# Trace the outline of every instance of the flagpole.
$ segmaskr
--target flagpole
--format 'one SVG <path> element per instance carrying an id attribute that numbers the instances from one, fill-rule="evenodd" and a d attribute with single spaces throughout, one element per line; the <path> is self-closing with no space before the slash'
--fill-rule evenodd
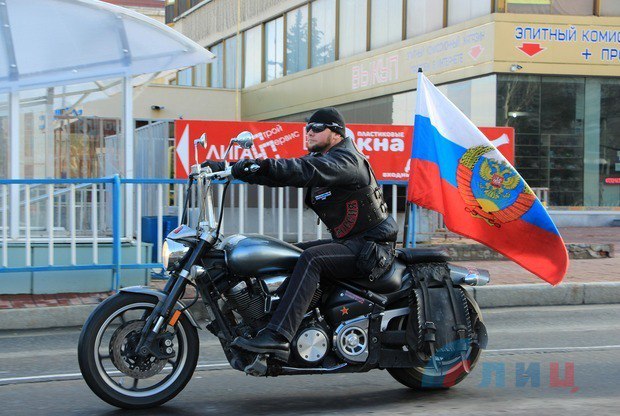
<path id="1" fill-rule="evenodd" d="M 405 229 L 403 238 L 404 240 L 404 248 L 414 248 L 416 245 L 416 234 L 417 230 L 416 223 L 416 205 L 407 201 L 405 221 Z"/>
<path id="2" fill-rule="evenodd" d="M 404 219 L 403 240 L 403 248 L 408 248 L 409 238 L 408 239 L 409 231 L 409 223 L 410 217 L 409 213 L 410 209 L 410 204 L 412 204 L 408 201 L 407 200 L 404 215 Z"/>
<path id="3" fill-rule="evenodd" d="M 416 205 L 408 201 L 407 200 L 405 211 L 405 218 L 403 234 L 403 248 L 412 248 L 416 246 Z M 424 73 L 421 67 L 418 67 L 418 74 Z M 420 77 L 418 75 L 418 85 L 417 92 L 419 92 L 420 81 Z M 408 181 L 407 188 L 407 195 L 409 195 L 408 189 L 409 185 Z"/>

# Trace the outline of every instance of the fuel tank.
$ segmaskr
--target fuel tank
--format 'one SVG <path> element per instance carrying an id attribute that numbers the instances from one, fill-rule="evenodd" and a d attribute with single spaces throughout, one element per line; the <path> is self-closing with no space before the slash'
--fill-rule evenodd
<path id="1" fill-rule="evenodd" d="M 237 234 L 225 238 L 218 247 L 224 251 L 228 268 L 236 275 L 243 277 L 257 276 L 278 273 L 292 272 L 293 269 L 302 251 L 295 246 L 272 237 L 256 234 Z"/>

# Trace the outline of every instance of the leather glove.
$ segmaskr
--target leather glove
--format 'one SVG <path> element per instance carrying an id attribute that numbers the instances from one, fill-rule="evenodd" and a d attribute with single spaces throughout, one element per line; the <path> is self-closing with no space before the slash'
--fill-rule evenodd
<path id="1" fill-rule="evenodd" d="M 223 171 L 225 168 L 225 163 L 223 162 L 215 161 L 211 160 L 207 160 L 201 163 L 201 167 L 208 167 L 213 171 L 211 172 L 216 172 Z"/>
<path id="2" fill-rule="evenodd" d="M 258 163 L 255 159 L 242 159 L 237 162 L 233 165 L 231 170 L 232 176 L 236 179 L 241 179 L 246 177 L 252 174 L 258 172 L 251 172 L 249 168 L 252 165 Z"/>

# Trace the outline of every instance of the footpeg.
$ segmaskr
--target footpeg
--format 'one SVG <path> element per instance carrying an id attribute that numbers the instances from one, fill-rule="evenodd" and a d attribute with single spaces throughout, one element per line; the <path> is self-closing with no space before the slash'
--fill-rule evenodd
<path id="1" fill-rule="evenodd" d="M 249 365 L 244 368 L 244 372 L 249 375 L 258 377 L 267 375 L 267 365 L 266 356 L 263 354 L 258 354 L 253 362 Z"/>
<path id="2" fill-rule="evenodd" d="M 290 355 L 290 351 L 278 351 L 267 354 L 269 357 L 286 363 L 288 362 Z"/>
<path id="3" fill-rule="evenodd" d="M 233 368 L 240 371 L 244 371 L 244 370 L 247 365 L 245 361 L 243 359 L 235 349 L 230 349 L 230 352 L 232 356 L 229 358 L 229 362 L 232 368 Z"/>

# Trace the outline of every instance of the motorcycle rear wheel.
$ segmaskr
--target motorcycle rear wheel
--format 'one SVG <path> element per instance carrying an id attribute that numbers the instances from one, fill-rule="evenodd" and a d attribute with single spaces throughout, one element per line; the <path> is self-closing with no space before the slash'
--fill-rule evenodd
<path id="1" fill-rule="evenodd" d="M 199 348 L 199 341 L 197 330 L 183 313 L 174 327 L 172 340 L 175 356 L 165 362 L 152 356 L 144 359 L 131 355 L 128 346 L 136 343 L 141 329 L 157 302 L 155 298 L 145 295 L 121 292 L 109 298 L 97 307 L 89 317 L 82 329 L 78 345 L 78 359 L 81 372 L 86 382 L 94 393 L 109 404 L 126 409 L 143 409 L 160 405 L 174 398 L 190 380 L 197 364 Z M 125 384 L 127 378 L 133 381 Z"/>
<path id="2" fill-rule="evenodd" d="M 469 372 L 465 371 L 465 367 L 461 359 L 453 359 L 448 362 L 442 363 L 438 366 L 439 371 L 433 366 L 426 354 L 410 352 L 418 360 L 419 365 L 412 368 L 388 368 L 387 371 L 395 380 L 404 385 L 413 389 L 422 390 L 432 390 L 447 389 L 463 381 L 475 367 L 480 357 L 482 350 L 475 344 L 468 349 L 465 357 L 469 368 Z M 407 326 L 408 316 L 404 316 L 398 320 L 394 320 L 394 324 L 390 325 L 392 329 L 405 330 Z M 469 313 L 472 320 L 472 324 L 475 329 L 479 317 L 470 303 Z"/>
<path id="3" fill-rule="evenodd" d="M 450 366 L 439 367 L 443 371 L 437 372 L 431 365 L 422 366 L 411 368 L 388 368 L 387 371 L 395 380 L 408 387 L 414 389 L 423 390 L 446 389 L 451 387 L 463 381 L 469 374 L 464 368 L 463 363 L 460 361 Z M 470 372 L 475 366 L 480 356 L 481 350 L 476 347 L 472 347 L 467 356 Z"/>

